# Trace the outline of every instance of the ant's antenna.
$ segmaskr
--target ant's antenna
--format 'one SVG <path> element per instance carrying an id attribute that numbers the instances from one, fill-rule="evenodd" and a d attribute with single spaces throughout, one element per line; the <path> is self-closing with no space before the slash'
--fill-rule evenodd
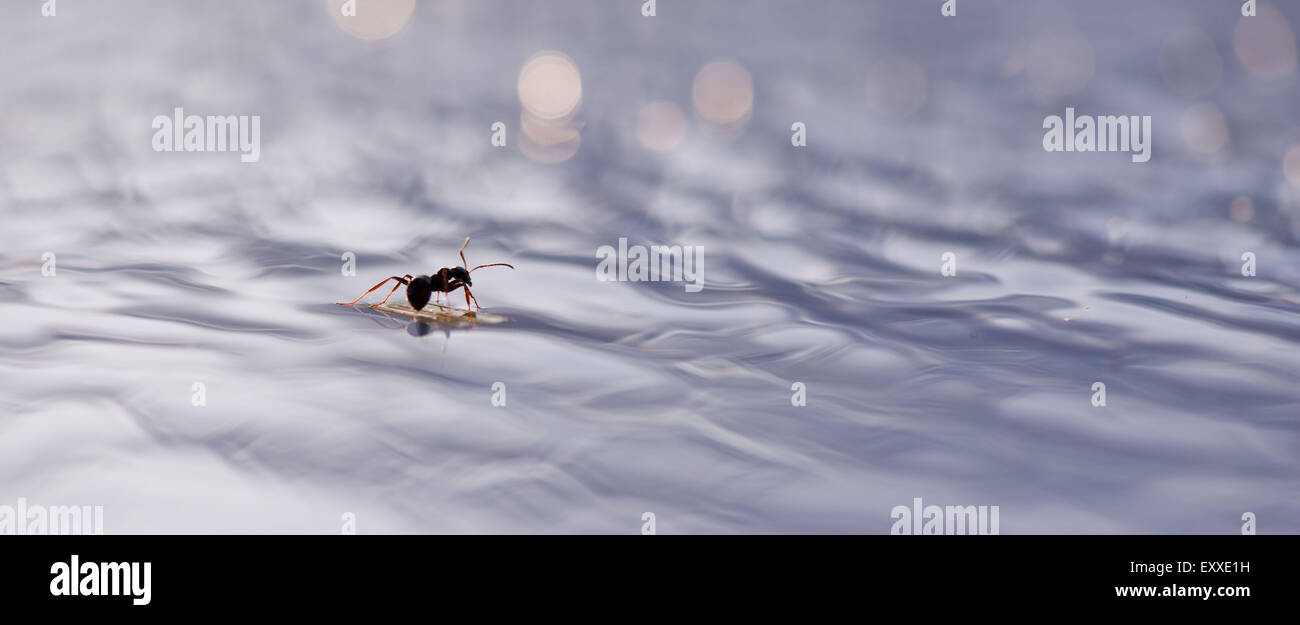
<path id="1" fill-rule="evenodd" d="M 495 266 L 507 266 L 514 270 L 514 267 L 507 263 L 493 263 L 491 264 L 480 265 L 468 270 L 468 272 L 473 273 L 471 272 L 480 268 Z M 459 254 L 465 267 L 469 265 L 465 258 L 463 251 L 470 241 L 470 237 L 467 236 L 466 240 L 460 249 Z"/>

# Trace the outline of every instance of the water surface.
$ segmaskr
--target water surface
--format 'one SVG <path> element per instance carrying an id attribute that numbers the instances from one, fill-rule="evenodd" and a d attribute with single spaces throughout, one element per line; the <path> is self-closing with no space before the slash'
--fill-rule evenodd
<path id="1" fill-rule="evenodd" d="M 999 505 L 1001 533 L 1238 533 L 1244 511 L 1258 515 L 1260 532 L 1300 532 L 1300 270 L 1300 180 L 1287 181 L 1282 156 L 1299 141 L 1295 68 L 1269 79 L 1247 71 L 1233 49 L 1236 8 L 1225 2 L 962 2 L 959 17 L 943 21 L 936 2 L 661 2 L 657 18 L 642 18 L 633 3 L 464 1 L 421 2 L 401 33 L 369 43 L 338 29 L 322 2 L 66 3 L 54 19 L 8 7 L 0 28 L 8 58 L 0 78 L 0 500 L 104 506 L 106 532 L 339 532 L 343 513 L 355 513 L 359 532 L 640 532 L 643 511 L 656 514 L 658 532 L 888 532 L 894 505 Z M 449 267 L 467 235 L 469 263 L 511 262 L 473 274 L 479 303 L 512 323 L 443 331 L 338 306 L 385 277 Z M 581 147 L 562 163 L 537 163 L 519 149 L 517 74 L 530 55 L 562 50 L 582 72 Z M 1152 115 L 1153 159 L 1136 165 L 1124 154 L 1048 154 L 1041 149 L 1042 119 L 1072 107 L 1091 114 Z M 153 152 L 150 121 L 179 105 L 191 113 L 261 115 L 261 161 L 242 164 L 236 155 Z M 688 294 L 681 284 L 597 282 L 595 251 L 619 241 L 705 246 L 705 290 Z M 707 62 L 730 58 L 753 77 L 753 111 L 743 129 L 722 134 L 692 114 L 691 79 Z M 638 110 L 653 99 L 674 102 L 688 118 L 685 139 L 663 155 L 643 148 L 635 131 Z M 1182 70 L 1161 66 L 1162 45 L 1188 27 L 1210 40 L 1207 57 Z M 924 90 L 877 67 L 892 58 L 924 72 Z M 1043 66 L 1043 40 L 1087 43 Z M 493 121 L 511 128 L 505 150 L 488 141 Z M 792 122 L 807 124 L 808 147 L 790 146 Z M 1257 254 L 1258 275 L 1241 277 L 1242 252 Z M 957 276 L 940 276 L 942 253 L 957 255 Z M 55 253 L 57 275 L 41 277 L 42 253 Z M 1300 12 L 1258 16 L 1295 28 Z M 793 383 L 807 385 L 807 406 L 791 405 Z M 1092 406 L 1092 384 L 1106 384 L 1107 406 Z M 356 255 L 356 276 L 342 275 L 344 252 Z M 205 385 L 206 406 L 192 406 L 195 382 Z M 506 406 L 491 404 L 496 382 L 506 387 Z"/>

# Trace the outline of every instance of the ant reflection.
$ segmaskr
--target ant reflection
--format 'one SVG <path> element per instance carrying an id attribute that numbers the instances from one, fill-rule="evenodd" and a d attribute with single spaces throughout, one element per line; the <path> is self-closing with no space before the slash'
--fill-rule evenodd
<path id="1" fill-rule="evenodd" d="M 468 330 L 477 325 L 473 316 L 466 316 L 438 315 L 430 322 L 430 317 L 425 317 L 413 319 L 405 315 L 394 315 L 379 305 L 373 306 L 356 307 L 358 311 L 377 325 L 388 330 L 405 330 L 407 334 L 419 338 L 428 336 L 436 329 L 441 331 L 445 339 L 449 339 L 453 330 Z M 447 347 L 444 342 L 443 349 Z"/>

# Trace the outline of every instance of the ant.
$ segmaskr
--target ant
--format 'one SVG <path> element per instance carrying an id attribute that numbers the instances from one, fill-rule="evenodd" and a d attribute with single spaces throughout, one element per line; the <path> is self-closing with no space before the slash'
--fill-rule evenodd
<path id="1" fill-rule="evenodd" d="M 406 295 L 410 305 L 416 310 L 421 310 L 429 301 L 431 293 L 450 293 L 459 288 L 463 288 L 466 296 L 466 306 L 469 311 L 471 299 L 476 308 L 481 308 L 469 288 L 472 284 L 470 273 L 481 268 L 495 266 L 505 266 L 514 269 L 512 265 L 505 263 L 494 263 L 477 266 L 468 270 L 463 266 L 449 268 L 443 267 L 431 276 L 414 276 L 407 274 L 401 277 L 392 276 L 379 283 L 350 303 L 338 303 L 338 305 L 354 305 L 367 295 L 383 286 L 392 279 L 398 282 L 380 304 L 385 303 L 400 286 L 407 285 Z M 470 240 L 468 236 L 459 251 L 462 262 L 468 265 L 463 252 Z"/>

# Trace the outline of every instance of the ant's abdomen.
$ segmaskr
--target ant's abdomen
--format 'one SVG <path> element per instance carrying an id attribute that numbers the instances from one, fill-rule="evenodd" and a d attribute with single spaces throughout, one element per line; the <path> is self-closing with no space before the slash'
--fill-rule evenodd
<path id="1" fill-rule="evenodd" d="M 408 301 L 413 309 L 420 310 L 429 302 L 433 289 L 432 279 L 428 276 L 418 276 L 410 281 L 406 290 Z"/>

